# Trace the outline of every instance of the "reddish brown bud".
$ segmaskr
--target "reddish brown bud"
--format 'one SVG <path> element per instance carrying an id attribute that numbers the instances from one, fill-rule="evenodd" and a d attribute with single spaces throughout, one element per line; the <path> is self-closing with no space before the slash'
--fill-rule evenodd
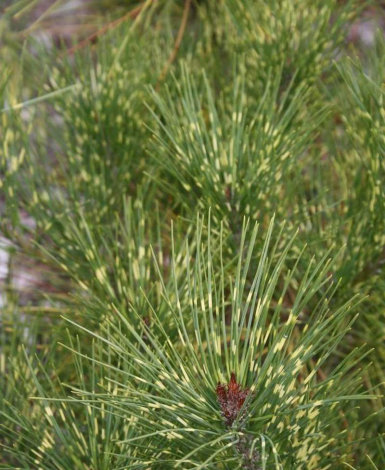
<path id="1" fill-rule="evenodd" d="M 224 417 L 226 426 L 231 427 L 234 422 L 237 418 L 248 394 L 249 394 L 249 389 L 246 388 L 244 389 L 237 383 L 235 374 L 231 373 L 230 381 L 227 385 L 219 383 L 216 388 L 217 399 L 221 409 L 222 416 Z"/>

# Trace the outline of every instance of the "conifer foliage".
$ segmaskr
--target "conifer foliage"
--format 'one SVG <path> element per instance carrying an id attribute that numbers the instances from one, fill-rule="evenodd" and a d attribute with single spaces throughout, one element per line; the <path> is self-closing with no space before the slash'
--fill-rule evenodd
<path id="1" fill-rule="evenodd" d="M 183 469 L 308 470 L 385 468 L 384 370 L 385 366 L 384 238 L 385 192 L 385 117 L 384 102 L 385 42 L 380 29 L 369 44 L 348 42 L 352 28 L 370 13 L 384 14 L 357 0 L 253 0 L 112 2 L 107 15 L 91 5 L 100 28 L 87 38 L 44 44 L 30 32 L 48 26 L 50 15 L 76 15 L 56 1 L 22 33 L 23 48 L 13 26 L 41 3 L 27 0 L 7 4 L 0 25 L 0 169 L 1 255 L 8 261 L 0 288 L 0 468 L 59 470 Z"/>

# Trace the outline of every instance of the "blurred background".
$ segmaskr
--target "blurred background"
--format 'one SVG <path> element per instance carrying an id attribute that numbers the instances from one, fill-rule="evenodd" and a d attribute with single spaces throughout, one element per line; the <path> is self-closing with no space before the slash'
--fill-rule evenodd
<path id="1" fill-rule="evenodd" d="M 23 101 L 33 98 L 35 84 L 41 79 L 35 72 L 41 51 L 64 55 L 71 57 L 79 49 L 92 47 L 105 34 L 125 21 L 132 21 L 148 3 L 156 4 L 161 8 L 175 9 L 175 30 L 177 30 L 185 2 L 181 0 L 154 0 L 150 1 L 112 0 L 0 0 L 0 67 L 2 75 L 12 76 L 11 85 L 15 86 L 15 100 L 20 99 L 20 89 Z M 18 291 L 20 296 L 27 301 L 32 292 L 37 289 L 47 290 L 50 286 L 45 283 L 44 269 L 29 260 L 21 259 L 16 253 L 12 256 L 11 242 L 0 229 L 0 307 L 5 292 Z M 367 3 L 358 19 L 346 33 L 346 45 L 347 51 L 354 44 L 354 51 L 365 55 L 374 45 L 376 33 L 385 30 L 385 2 L 375 1 Z M 21 214 L 27 226 L 33 227 L 34 221 L 25 214 Z M 0 204 L 4 204 L 4 199 L 0 192 Z M 26 117 L 28 121 L 28 109 L 25 109 Z M 194 0 L 191 7 L 198 2 Z M 191 14 L 190 21 L 194 21 Z"/>

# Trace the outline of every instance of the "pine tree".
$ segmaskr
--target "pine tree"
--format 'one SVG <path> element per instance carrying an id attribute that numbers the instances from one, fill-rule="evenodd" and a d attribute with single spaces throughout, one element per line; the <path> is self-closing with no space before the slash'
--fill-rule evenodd
<path id="1" fill-rule="evenodd" d="M 346 41 L 350 29 L 366 12 L 367 4 L 354 0 L 231 0 L 205 1 L 147 0 L 130 4 L 109 3 L 111 19 L 101 9 L 95 18 L 102 22 L 96 33 L 73 44 L 43 45 L 27 32 L 42 28 L 60 5 L 55 3 L 22 34 L 12 28 L 40 2 L 25 0 L 7 4 L 0 25 L 0 113 L 0 202 L 1 232 L 9 261 L 0 299 L 0 468 L 56 470 L 181 469 L 311 470 L 332 469 L 382 469 L 385 462 L 384 377 L 384 320 L 385 111 L 384 106 L 385 39 L 379 30 L 371 47 Z M 17 278 L 29 269 L 32 285 L 23 290 Z"/>

